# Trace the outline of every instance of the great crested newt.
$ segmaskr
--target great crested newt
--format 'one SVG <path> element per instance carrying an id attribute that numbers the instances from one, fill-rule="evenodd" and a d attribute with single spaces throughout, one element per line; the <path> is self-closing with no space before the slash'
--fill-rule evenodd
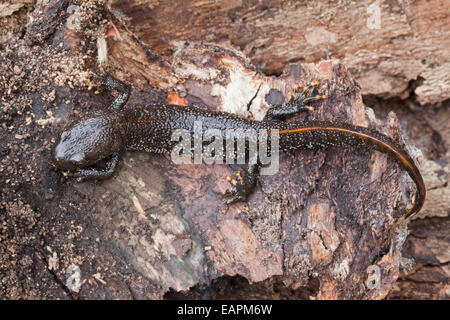
<path id="1" fill-rule="evenodd" d="M 195 122 L 202 121 L 202 130 L 215 129 L 222 131 L 230 129 L 275 130 L 279 130 L 279 150 L 287 150 L 309 148 L 319 148 L 335 146 L 359 146 L 372 147 L 378 150 L 392 155 L 409 174 L 416 186 L 417 190 L 413 206 L 403 215 L 408 218 L 419 212 L 424 203 L 426 191 L 422 177 L 414 162 L 404 148 L 390 138 L 375 130 L 345 123 L 321 121 L 297 121 L 285 122 L 287 118 L 305 110 L 310 110 L 309 102 L 326 98 L 326 96 L 307 96 L 312 87 L 318 86 L 318 82 L 311 82 L 300 91 L 300 86 L 296 87 L 287 103 L 270 108 L 262 121 L 247 119 L 232 114 L 207 110 L 192 106 L 182 106 L 159 104 L 145 106 L 125 106 L 130 94 L 130 86 L 105 73 L 99 77 L 101 88 L 118 91 L 118 95 L 108 109 L 93 111 L 66 127 L 60 135 L 52 151 L 52 164 L 60 169 L 72 171 L 79 179 L 92 178 L 100 179 L 110 177 L 114 172 L 122 150 L 141 150 L 157 153 L 170 153 L 177 142 L 171 140 L 171 133 L 178 128 L 194 132 Z M 223 193 L 230 199 L 226 202 L 245 201 L 255 186 L 260 172 L 261 164 L 258 160 L 248 164 L 244 172 L 237 171 L 236 179 L 228 177 L 231 187 Z M 92 167 L 101 160 L 106 160 L 106 167 L 101 169 Z"/>

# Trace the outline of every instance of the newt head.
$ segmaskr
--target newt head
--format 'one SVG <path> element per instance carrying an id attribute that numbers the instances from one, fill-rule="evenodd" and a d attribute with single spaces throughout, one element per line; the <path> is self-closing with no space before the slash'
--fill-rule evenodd
<path id="1" fill-rule="evenodd" d="M 113 153 L 121 150 L 122 146 L 122 140 L 118 129 L 113 126 L 114 122 L 110 118 L 100 115 L 96 115 L 72 123 L 68 126 L 60 133 L 56 143 L 52 151 L 52 164 L 60 169 L 69 170 L 73 170 L 92 165 L 101 160 L 107 157 Z"/>

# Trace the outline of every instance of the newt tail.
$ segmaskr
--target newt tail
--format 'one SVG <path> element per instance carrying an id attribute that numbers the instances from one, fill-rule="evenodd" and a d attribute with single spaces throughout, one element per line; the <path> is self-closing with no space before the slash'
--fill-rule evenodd
<path id="1" fill-rule="evenodd" d="M 416 194 L 413 205 L 404 215 L 405 219 L 411 217 L 420 211 L 424 203 L 426 194 L 426 190 L 424 182 L 419 170 L 410 156 L 400 145 L 388 137 L 376 131 L 362 127 L 350 125 L 345 123 L 334 123 L 322 121 L 310 122 L 299 127 L 294 127 L 278 130 L 282 141 L 287 140 L 282 137 L 286 135 L 302 135 L 307 142 L 308 140 L 311 147 L 316 147 L 314 141 L 321 141 L 320 144 L 324 144 L 330 146 L 341 146 L 362 145 L 373 146 L 377 150 L 394 156 L 395 158 L 407 172 L 416 185 Z M 288 143 L 284 142 L 285 147 Z M 296 137 L 297 141 L 300 138 Z"/>

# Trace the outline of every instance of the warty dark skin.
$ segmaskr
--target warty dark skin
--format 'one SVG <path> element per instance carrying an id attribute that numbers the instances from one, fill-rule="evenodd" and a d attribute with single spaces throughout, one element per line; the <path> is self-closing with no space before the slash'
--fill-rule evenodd
<path id="1" fill-rule="evenodd" d="M 392 155 L 409 174 L 416 186 L 417 190 L 413 206 L 403 215 L 408 219 L 419 212 L 424 203 L 426 191 L 422 177 L 414 162 L 404 148 L 388 137 L 375 130 L 343 123 L 319 121 L 285 122 L 285 119 L 301 111 L 312 109 L 306 105 L 312 101 L 326 98 L 326 96 L 305 97 L 311 88 L 318 85 L 318 82 L 312 82 L 299 94 L 295 88 L 294 94 L 286 104 L 269 109 L 263 121 L 250 120 L 227 113 L 210 111 L 191 106 L 162 105 L 158 104 L 146 106 L 129 106 L 124 108 L 129 96 L 130 90 L 129 86 L 106 74 L 102 78 L 101 86 L 119 92 L 118 96 L 109 108 L 93 112 L 67 126 L 60 135 L 52 152 L 52 164 L 61 169 L 73 171 L 75 176 L 83 179 L 88 178 L 104 179 L 110 177 L 114 172 L 122 150 L 142 150 L 155 153 L 170 153 L 178 141 L 171 141 L 171 133 L 176 129 L 184 129 L 194 133 L 194 121 L 201 121 L 203 131 L 210 129 L 218 129 L 223 132 L 228 129 L 244 129 L 266 130 L 270 134 L 270 130 L 279 130 L 279 146 L 281 150 L 290 150 L 294 149 L 359 146 L 373 147 L 378 150 Z M 259 175 L 260 163 L 256 162 L 247 166 L 247 170 L 243 172 L 238 171 L 236 179 L 229 178 L 232 187 L 223 193 L 230 199 L 226 202 L 245 201 L 254 188 Z M 106 159 L 106 169 L 91 168 L 102 159 Z"/>

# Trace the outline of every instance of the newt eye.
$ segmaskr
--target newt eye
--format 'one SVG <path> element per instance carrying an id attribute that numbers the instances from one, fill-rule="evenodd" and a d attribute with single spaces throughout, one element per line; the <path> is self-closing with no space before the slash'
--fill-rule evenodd
<path id="1" fill-rule="evenodd" d="M 82 161 L 77 161 L 76 164 L 78 165 L 82 165 L 86 162 Z"/>

